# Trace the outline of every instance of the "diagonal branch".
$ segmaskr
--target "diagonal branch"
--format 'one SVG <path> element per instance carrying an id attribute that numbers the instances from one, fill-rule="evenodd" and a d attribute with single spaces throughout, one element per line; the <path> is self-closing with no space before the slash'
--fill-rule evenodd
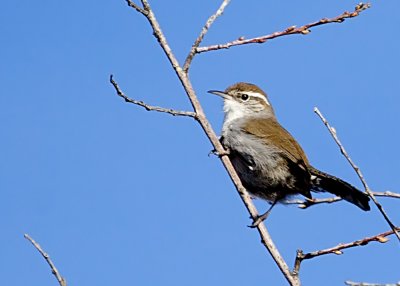
<path id="1" fill-rule="evenodd" d="M 218 10 L 211 16 L 209 18 L 204 26 L 201 31 L 200 34 L 193 44 L 191 49 L 187 57 L 183 66 L 183 70 L 187 73 L 190 67 L 191 63 L 193 59 L 196 54 L 197 49 L 201 43 L 204 37 L 208 31 L 210 27 L 217 18 L 223 14 L 225 7 L 229 4 L 230 0 L 224 0 L 221 4 Z"/>
<path id="2" fill-rule="evenodd" d="M 355 8 L 353 12 L 345 12 L 338 16 L 331 18 L 324 18 L 318 21 L 296 28 L 296 26 L 292 26 L 283 31 L 276 32 L 271 34 L 253 38 L 249 39 L 245 39 L 243 36 L 238 39 L 224 44 L 219 44 L 201 47 L 196 48 L 196 53 L 200 53 L 223 49 L 227 49 L 233 46 L 246 45 L 244 44 L 264 43 L 272 39 L 284 36 L 298 34 L 306 35 L 311 32 L 310 28 L 331 23 L 342 23 L 345 19 L 350 18 L 356 17 L 363 11 L 370 8 L 370 4 L 359 3 Z"/>
<path id="3" fill-rule="evenodd" d="M 344 157 L 345 157 L 353 169 L 354 169 L 362 183 L 366 192 L 371 198 L 383 216 L 386 221 L 394 232 L 400 243 L 400 236 L 396 227 L 392 222 L 385 211 L 380 203 L 378 202 L 363 176 L 360 169 L 355 164 L 349 156 L 347 152 L 344 147 L 340 141 L 334 128 L 330 126 L 329 122 L 326 120 L 317 107 L 315 106 L 314 111 L 319 117 L 327 128 L 330 133 L 335 141 Z"/>
<path id="4" fill-rule="evenodd" d="M 218 138 L 207 119 L 186 72 L 183 70 L 172 51 L 147 0 L 141 0 L 144 11 L 143 15 L 146 17 L 153 30 L 153 34 L 171 64 L 189 99 L 197 116 L 197 120 L 218 154 L 224 154 L 225 151 Z M 297 275 L 292 275 L 288 266 L 276 247 L 267 229 L 263 223 L 260 223 L 257 227 L 262 243 L 266 248 L 284 276 L 290 285 L 295 286 L 300 286 L 300 281 Z M 258 217 L 258 212 L 252 201 L 251 197 L 247 191 L 242 185 L 240 180 L 228 156 L 221 156 L 220 158 L 224 166 L 236 188 L 246 208 L 254 220 Z"/>
<path id="5" fill-rule="evenodd" d="M 63 278 L 54 264 L 50 258 L 50 256 L 42 249 L 40 245 L 27 234 L 24 234 L 24 238 L 25 238 L 30 241 L 35 248 L 36 248 L 46 261 L 50 267 L 53 274 L 56 278 L 60 286 L 67 286 L 67 282 L 66 282 L 65 278 Z"/>
<path id="6" fill-rule="evenodd" d="M 392 230 L 378 234 L 374 236 L 368 237 L 348 243 L 340 244 L 336 246 L 329 248 L 312 252 L 306 253 L 304 254 L 302 250 L 298 250 L 295 261 L 294 272 L 299 272 L 301 263 L 304 260 L 311 259 L 318 256 L 329 254 L 334 254 L 339 255 L 343 254 L 342 250 L 346 249 L 360 246 L 364 246 L 371 242 L 375 241 L 377 242 L 384 243 L 388 241 L 387 236 L 391 235 L 400 229 L 399 227 L 395 227 L 395 230 Z"/>
<path id="7" fill-rule="evenodd" d="M 122 97 L 126 102 L 132 103 L 136 105 L 138 105 L 144 108 L 148 111 L 154 111 L 171 114 L 171 115 L 176 116 L 184 116 L 191 117 L 195 119 L 197 119 L 197 114 L 194 112 L 186 111 L 182 111 L 171 109 L 164 108 L 156 106 L 152 106 L 147 104 L 142 101 L 135 100 L 130 98 L 124 94 L 117 83 L 113 78 L 113 75 L 110 76 L 110 81 L 111 83 L 114 87 L 116 91 L 118 96 Z"/>
<path id="8" fill-rule="evenodd" d="M 297 204 L 299 208 L 304 209 L 316 205 L 326 203 L 328 204 L 337 202 L 343 200 L 341 197 L 336 196 L 336 197 L 318 199 L 316 198 L 302 200 L 304 199 L 290 200 L 285 202 L 285 204 Z M 395 193 L 388 191 L 384 191 L 386 192 L 372 192 L 374 196 L 385 197 L 392 198 L 396 198 L 400 199 L 400 195 L 399 193 Z"/>

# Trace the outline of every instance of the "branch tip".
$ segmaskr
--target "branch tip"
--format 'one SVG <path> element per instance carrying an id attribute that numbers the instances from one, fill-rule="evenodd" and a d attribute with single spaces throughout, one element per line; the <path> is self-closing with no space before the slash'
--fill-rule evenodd
<path id="1" fill-rule="evenodd" d="M 277 32 L 267 35 L 257 37 L 245 40 L 246 39 L 240 39 L 225 43 L 226 44 L 219 44 L 208 46 L 201 47 L 197 47 L 196 53 L 200 53 L 223 49 L 226 49 L 233 46 L 246 45 L 244 44 L 264 43 L 269 40 L 280 37 L 289 35 L 300 34 L 305 35 L 311 32 L 310 28 L 331 23 L 342 23 L 345 19 L 350 18 L 356 17 L 363 11 L 370 7 L 370 4 L 359 3 L 355 8 L 355 10 L 351 13 L 346 11 L 342 13 L 342 14 L 332 18 L 322 18 L 321 20 L 304 25 L 298 28 L 296 26 L 292 26 L 282 31 Z"/>
<path id="2" fill-rule="evenodd" d="M 52 273 L 56 278 L 60 286 L 67 286 L 67 283 L 64 277 L 62 277 L 55 265 L 50 258 L 50 257 L 41 247 L 38 243 L 27 234 L 24 234 L 24 238 L 28 240 L 33 245 L 46 261 L 48 264 L 50 268 Z"/>
<path id="3" fill-rule="evenodd" d="M 346 249 L 360 246 L 364 246 L 372 242 L 386 243 L 389 239 L 386 237 L 393 234 L 400 229 L 399 227 L 395 227 L 395 230 L 392 230 L 375 235 L 370 237 L 366 237 L 352 242 L 346 243 L 342 243 L 330 248 L 319 250 L 307 253 L 304 254 L 302 250 L 297 250 L 294 269 L 293 268 L 293 273 L 298 273 L 301 264 L 303 260 L 311 259 L 320 256 L 329 254 L 342 255 L 344 249 Z"/>
<path id="4" fill-rule="evenodd" d="M 183 67 L 183 72 L 187 73 L 194 58 L 197 52 L 197 49 L 201 43 L 211 26 L 218 17 L 222 15 L 227 5 L 229 4 L 230 0 L 223 0 L 220 6 L 214 14 L 209 17 L 202 29 L 199 35 L 196 39 L 192 46 L 192 47 L 188 55 L 185 60 Z"/>
<path id="5" fill-rule="evenodd" d="M 130 0 L 126 0 L 128 6 L 134 9 L 138 12 L 144 15 L 146 14 L 146 13 L 145 9 L 144 9 L 140 7 L 136 4 Z"/>
<path id="6" fill-rule="evenodd" d="M 114 88 L 118 96 L 124 99 L 125 102 L 134 104 L 142 107 L 147 111 L 154 111 L 171 114 L 171 115 L 176 116 L 182 116 L 191 117 L 197 120 L 198 118 L 197 113 L 189 111 L 183 111 L 160 107 L 156 106 L 152 106 L 147 104 L 142 101 L 132 99 L 125 95 L 124 93 L 119 86 L 117 82 L 113 79 L 113 75 L 110 75 L 110 81 Z"/>

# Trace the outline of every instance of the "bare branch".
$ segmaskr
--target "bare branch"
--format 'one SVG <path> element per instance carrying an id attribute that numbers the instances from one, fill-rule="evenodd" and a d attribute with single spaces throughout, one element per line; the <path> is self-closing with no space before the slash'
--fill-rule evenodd
<path id="1" fill-rule="evenodd" d="M 196 118 L 208 138 L 214 147 L 215 151 L 219 154 L 224 154 L 225 151 L 218 138 L 207 119 L 186 72 L 184 72 L 172 51 L 147 0 L 141 0 L 145 11 L 144 15 L 152 27 L 154 36 L 170 62 L 182 85 L 183 86 L 197 116 Z M 262 242 L 272 257 L 286 279 L 291 286 L 299 286 L 300 282 L 299 277 L 292 275 L 288 266 L 277 249 L 267 229 L 263 223 L 260 223 L 257 227 Z M 220 158 L 224 166 L 236 188 L 246 208 L 254 220 L 258 217 L 258 212 L 253 203 L 251 197 L 247 191 L 243 186 L 228 156 L 221 156 Z"/>
<path id="2" fill-rule="evenodd" d="M 359 282 L 345 281 L 345 284 L 351 286 L 400 286 L 400 282 L 394 283 L 395 284 L 391 283 L 387 284 L 373 283 Z"/>
<path id="3" fill-rule="evenodd" d="M 196 50 L 199 46 L 210 27 L 217 18 L 222 15 L 225 8 L 228 4 L 229 4 L 230 0 L 224 0 L 221 4 L 217 11 L 211 16 L 209 18 L 204 26 L 201 31 L 200 34 L 193 44 L 191 49 L 185 61 L 183 68 L 184 72 L 186 72 L 187 73 L 190 67 L 191 63 L 193 59 L 196 54 Z"/>
<path id="4" fill-rule="evenodd" d="M 370 8 L 370 4 L 359 3 L 355 8 L 353 12 L 345 12 L 338 16 L 331 18 L 324 18 L 318 21 L 296 28 L 296 26 L 292 26 L 283 31 L 276 32 L 271 34 L 253 38 L 249 39 L 245 39 L 244 37 L 241 37 L 236 40 L 223 44 L 219 44 L 208 46 L 203 47 L 199 47 L 196 49 L 196 53 L 200 53 L 223 49 L 227 49 L 233 46 L 258 43 L 264 43 L 272 39 L 280 37 L 289 35 L 298 34 L 306 35 L 311 32 L 310 28 L 331 23 L 342 23 L 345 19 L 355 17 L 359 15 L 363 11 Z"/>
<path id="5" fill-rule="evenodd" d="M 286 201 L 285 204 L 297 204 L 299 208 L 304 209 L 319 204 L 327 203 L 328 204 L 340 201 L 343 199 L 340 197 L 330 197 L 332 198 L 328 198 L 316 199 L 318 198 L 308 199 L 308 198 L 303 200 L 301 199 Z"/>
<path id="6" fill-rule="evenodd" d="M 311 199 L 305 199 L 303 200 L 301 199 L 286 201 L 285 204 L 297 204 L 299 208 L 304 209 L 319 204 L 326 203 L 328 204 L 336 202 L 343 200 L 341 197 L 335 196 L 337 197 L 318 199 L 317 198 Z M 400 194 L 387 191 L 383 192 L 372 192 L 375 196 L 393 198 L 400 198 Z"/>
<path id="7" fill-rule="evenodd" d="M 53 274 L 56 278 L 60 286 L 67 286 L 67 282 L 66 282 L 65 278 L 63 278 L 50 258 L 50 256 L 42 249 L 40 245 L 27 234 L 24 234 L 24 238 L 30 241 L 35 248 L 36 248 L 46 261 L 50 267 Z"/>
<path id="8" fill-rule="evenodd" d="M 391 192 L 390 191 L 386 191 L 384 192 L 371 192 L 376 196 L 386 197 L 395 198 L 400 198 L 400 194 Z"/>
<path id="9" fill-rule="evenodd" d="M 346 12 L 336 17 L 329 19 L 326 18 L 316 22 L 305 25 L 299 28 L 294 26 L 289 28 L 284 31 L 261 37 L 246 40 L 242 38 L 238 40 L 222 45 L 218 45 L 207 47 L 199 47 L 199 46 L 210 27 L 217 17 L 221 15 L 228 4 L 230 0 L 224 0 L 216 13 L 209 18 L 192 47 L 188 55 L 182 68 L 172 51 L 147 0 L 141 0 L 143 8 L 138 7 L 137 5 L 127 1 L 129 5 L 146 17 L 153 30 L 153 34 L 170 62 L 182 85 L 193 107 L 194 112 L 189 114 L 184 111 L 173 111 L 163 108 L 150 106 L 142 102 L 133 100 L 124 95 L 118 85 L 111 77 L 110 80 L 119 95 L 127 101 L 141 106 L 149 110 L 154 110 L 179 115 L 194 117 L 199 123 L 207 136 L 214 147 L 216 153 L 221 154 L 225 153 L 224 149 L 206 117 L 190 81 L 188 77 L 188 71 L 196 53 L 225 48 L 232 46 L 253 43 L 262 43 L 274 38 L 292 34 L 308 34 L 313 27 L 330 23 L 341 23 L 347 18 L 357 17 L 361 11 L 369 8 L 369 4 L 360 3 L 352 13 Z M 304 255 L 300 250 L 297 255 L 294 271 L 290 272 L 289 268 L 277 249 L 274 244 L 264 224 L 262 223 L 257 226 L 262 242 L 270 254 L 290 285 L 300 285 L 298 274 L 302 260 L 307 259 L 310 254 Z M 250 195 L 242 185 L 240 180 L 228 157 L 223 154 L 220 158 L 248 211 L 254 220 L 258 216 L 258 212 L 253 203 Z M 367 238 L 359 242 L 363 245 L 369 242 Z M 383 236 L 375 239 L 383 243 Z M 312 204 L 320 203 L 315 200 Z M 335 198 L 328 200 L 331 201 L 335 200 Z"/>
<path id="10" fill-rule="evenodd" d="M 396 232 L 393 230 L 381 233 L 374 236 L 368 237 L 348 243 L 340 244 L 334 247 L 316 251 L 304 254 L 302 250 L 298 250 L 297 253 L 295 262 L 294 271 L 298 273 L 302 261 L 307 259 L 311 259 L 318 256 L 329 254 L 334 254 L 339 255 L 343 254 L 342 250 L 353 247 L 364 246 L 371 242 L 375 241 L 377 242 L 384 243 L 388 241 L 387 236 L 391 235 Z M 396 231 L 400 230 L 400 228 L 396 227 L 395 228 Z"/>
<path id="11" fill-rule="evenodd" d="M 380 203 L 378 202 L 363 176 L 360 169 L 355 164 L 349 156 L 344 147 L 341 143 L 334 128 L 330 126 L 329 122 L 326 120 L 317 107 L 315 106 L 314 111 L 319 117 L 327 128 L 330 133 L 335 141 L 344 157 L 345 157 L 353 169 L 354 169 L 362 183 L 366 192 L 371 198 L 383 216 L 386 221 L 394 232 L 400 243 L 400 236 L 395 226 L 392 222 L 388 216 Z"/>
<path id="12" fill-rule="evenodd" d="M 197 119 L 197 116 L 195 112 L 186 111 L 182 111 L 171 109 L 164 108 L 156 106 L 152 106 L 147 104 L 142 101 L 138 101 L 130 98 L 125 95 L 122 91 L 117 83 L 113 78 L 113 75 L 110 76 L 110 81 L 114 87 L 116 91 L 118 96 L 122 97 L 126 102 L 132 103 L 140 106 L 144 108 L 148 111 L 154 111 L 171 114 L 171 115 L 176 116 L 184 116 L 191 117 Z"/>
<path id="13" fill-rule="evenodd" d="M 128 5 L 129 6 L 133 8 L 138 12 L 144 15 L 146 14 L 144 13 L 146 13 L 144 9 L 143 9 L 136 4 L 130 0 L 126 0 L 126 1 Z"/>

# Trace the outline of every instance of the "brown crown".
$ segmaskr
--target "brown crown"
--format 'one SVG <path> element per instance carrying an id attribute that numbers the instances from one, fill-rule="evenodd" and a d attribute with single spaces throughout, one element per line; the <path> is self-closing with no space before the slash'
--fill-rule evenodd
<path id="1" fill-rule="evenodd" d="M 247 91 L 256 92 L 262 94 L 267 97 L 266 93 L 257 86 L 251 83 L 239 82 L 240 83 L 236 83 L 228 87 L 225 91 L 225 93 L 228 93 L 232 91 L 236 91 L 240 92 L 243 91 Z"/>

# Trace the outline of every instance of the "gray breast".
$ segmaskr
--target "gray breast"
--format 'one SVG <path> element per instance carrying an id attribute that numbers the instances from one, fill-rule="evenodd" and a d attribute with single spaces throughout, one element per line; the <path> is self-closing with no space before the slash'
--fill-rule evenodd
<path id="1" fill-rule="evenodd" d="M 242 131 L 242 126 L 243 120 L 240 119 L 233 122 L 228 126 L 224 126 L 223 131 L 223 145 L 231 151 L 230 158 L 242 182 L 249 192 L 255 195 L 268 200 L 273 201 L 276 196 L 277 188 L 288 183 L 289 172 L 286 160 L 276 148 L 268 142 Z"/>

